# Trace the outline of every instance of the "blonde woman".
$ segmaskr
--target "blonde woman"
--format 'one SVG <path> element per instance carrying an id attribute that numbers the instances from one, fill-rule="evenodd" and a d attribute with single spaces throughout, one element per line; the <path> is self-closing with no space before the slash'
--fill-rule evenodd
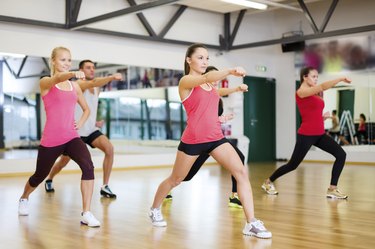
<path id="1" fill-rule="evenodd" d="M 80 71 L 73 72 L 69 71 L 71 67 L 71 52 L 66 48 L 62 47 L 58 47 L 53 49 L 50 60 L 51 66 L 51 77 L 43 77 L 40 81 L 40 93 L 45 106 L 46 116 L 46 121 L 42 136 L 40 145 L 38 149 L 38 153 L 35 173 L 29 179 L 26 184 L 22 195 L 19 202 L 19 215 L 29 215 L 29 210 L 28 206 L 29 196 L 36 188 L 48 175 L 56 159 L 62 154 L 66 154 L 76 162 L 82 170 L 81 185 L 83 208 L 81 215 L 81 223 L 91 227 L 99 227 L 100 223 L 90 211 L 94 182 L 94 168 L 89 151 L 78 135 L 77 130 L 81 127 L 88 117 L 90 112 L 81 90 L 77 83 L 69 80 L 74 77 L 80 79 L 84 79 L 84 73 Z M 75 106 L 77 102 L 81 106 L 83 113 L 79 120 L 75 121 L 74 116 Z"/>

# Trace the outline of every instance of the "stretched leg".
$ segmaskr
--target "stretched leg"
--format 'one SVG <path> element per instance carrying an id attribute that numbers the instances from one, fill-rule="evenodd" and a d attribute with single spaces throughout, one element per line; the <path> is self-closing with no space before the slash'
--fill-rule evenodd
<path id="1" fill-rule="evenodd" d="M 90 211 L 92 192 L 93 194 L 94 174 L 94 167 L 91 158 L 90 154 L 86 146 L 80 138 L 77 138 L 70 141 L 67 145 L 66 152 L 70 157 L 73 160 L 78 164 L 81 169 L 82 173 L 81 182 L 81 187 L 83 207 L 83 212 Z"/>
<path id="2" fill-rule="evenodd" d="M 47 180 L 53 180 L 54 177 L 69 163 L 70 159 L 70 157 L 65 155 L 61 155 L 57 161 L 56 161 L 51 170 L 47 178 Z"/>
<path id="3" fill-rule="evenodd" d="M 159 208 L 161 205 L 166 195 L 175 187 L 180 184 L 182 180 L 186 177 L 194 162 L 199 157 L 197 156 L 192 156 L 188 155 L 181 151 L 177 151 L 176 159 L 174 165 L 171 175 L 162 182 L 159 186 L 155 195 L 154 200 L 152 206 L 152 208 Z"/>
<path id="4" fill-rule="evenodd" d="M 343 169 L 345 162 L 346 158 L 346 154 L 342 147 L 336 143 L 332 139 L 332 138 L 325 135 L 321 136 L 323 137 L 314 145 L 321 149 L 329 153 L 334 156 L 336 160 L 335 161 L 333 165 L 330 184 L 333 189 L 337 186 L 339 178 Z"/>
<path id="5" fill-rule="evenodd" d="M 210 156 L 209 154 L 205 153 L 202 154 L 201 153 L 195 161 L 187 175 L 184 179 L 183 181 L 190 181 L 195 175 Z"/>
<path id="6" fill-rule="evenodd" d="M 217 147 L 210 153 L 215 159 L 221 165 L 230 171 L 232 175 L 236 178 L 238 185 L 238 193 L 241 199 L 247 221 L 243 230 L 242 229 L 242 234 L 255 236 L 261 238 L 271 238 L 273 234 L 266 229 L 261 221 L 256 219 L 254 213 L 254 207 L 253 196 L 251 187 L 247 171 L 233 147 L 228 143 L 223 143 Z"/>
<path id="7" fill-rule="evenodd" d="M 274 181 L 283 175 L 292 171 L 296 169 L 302 161 L 311 147 L 320 136 L 306 136 L 297 134 L 297 141 L 292 155 L 291 158 L 288 163 L 280 167 L 275 171 L 274 172 L 269 179 L 272 183 Z"/>
<path id="8" fill-rule="evenodd" d="M 240 158 L 241 161 L 244 166 L 245 166 L 245 157 L 242 152 L 237 148 L 239 147 L 232 145 L 234 144 L 231 144 Z M 232 193 L 236 193 L 237 191 L 237 184 L 236 179 L 232 176 L 231 175 L 232 183 Z"/>
<path id="9" fill-rule="evenodd" d="M 108 185 L 110 176 L 112 169 L 114 157 L 114 149 L 112 144 L 108 138 L 104 135 L 102 135 L 93 140 L 92 145 L 97 148 L 104 152 L 103 169 L 103 185 Z"/>

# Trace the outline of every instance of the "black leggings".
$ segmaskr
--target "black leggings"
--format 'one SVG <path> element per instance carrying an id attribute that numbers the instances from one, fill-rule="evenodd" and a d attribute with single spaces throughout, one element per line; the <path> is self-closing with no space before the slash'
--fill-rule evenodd
<path id="1" fill-rule="evenodd" d="M 195 175 L 199 170 L 201 167 L 210 156 L 210 155 L 206 153 L 201 153 L 194 163 L 191 168 L 187 175 L 183 181 L 190 181 Z M 236 151 L 241 160 L 243 165 L 244 165 L 245 157 L 239 149 L 231 143 L 230 143 Z M 232 176 L 231 175 L 232 183 L 232 192 L 237 192 L 237 184 L 236 179 Z"/>
<path id="2" fill-rule="evenodd" d="M 333 155 L 336 159 L 333 165 L 330 185 L 337 186 L 339 178 L 345 163 L 346 158 L 346 154 L 342 147 L 335 142 L 331 137 L 325 134 L 318 136 L 308 136 L 297 134 L 297 141 L 291 158 L 288 163 L 284 165 L 279 168 L 273 173 L 269 179 L 273 182 L 280 177 L 285 174 L 296 169 L 302 161 L 312 145 L 314 145 L 319 148 Z"/>
<path id="3" fill-rule="evenodd" d="M 91 156 L 87 148 L 82 139 L 78 137 L 73 139 L 66 143 L 62 145 L 51 147 L 45 147 L 41 145 L 39 146 L 37 159 L 36 170 L 34 174 L 29 178 L 29 184 L 33 187 L 37 187 L 48 175 L 57 158 L 63 153 L 67 155 L 77 163 L 81 169 L 82 173 L 81 180 L 94 180 L 94 167 L 91 158 Z"/>

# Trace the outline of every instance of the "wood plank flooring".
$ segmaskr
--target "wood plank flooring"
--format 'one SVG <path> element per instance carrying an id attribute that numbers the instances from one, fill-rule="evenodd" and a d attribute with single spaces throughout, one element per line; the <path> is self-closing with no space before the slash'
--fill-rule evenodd
<path id="1" fill-rule="evenodd" d="M 256 216 L 264 221 L 267 228 L 273 232 L 273 238 L 268 241 L 242 235 L 241 231 L 245 221 L 242 210 L 228 207 L 228 196 L 231 190 L 230 175 L 218 166 L 204 166 L 198 174 L 191 182 L 182 184 L 173 191 L 173 200 L 164 202 L 162 209 L 168 224 L 167 228 L 153 228 L 147 214 L 158 184 L 171 172 L 169 168 L 153 169 L 113 171 L 110 186 L 119 197 L 115 200 L 100 198 L 99 191 L 102 176 L 99 171 L 96 175 L 96 182 L 92 205 L 92 211 L 102 223 L 101 228 L 90 228 L 80 225 L 81 196 L 79 188 L 80 174 L 59 174 L 55 180 L 56 193 L 46 195 L 43 184 L 30 196 L 30 216 L 20 218 L 17 213 L 18 200 L 28 176 L 0 177 L 0 248 L 21 249 L 80 248 L 84 249 L 107 248 L 161 248 L 166 249 L 187 248 L 213 248 L 217 249 L 240 248 L 252 248 L 256 249 L 271 248 L 283 249 L 298 248 L 375 248 L 375 166 L 367 166 L 347 165 L 344 169 L 339 184 L 340 189 L 349 195 L 349 200 L 330 200 L 325 197 L 331 171 L 331 165 L 325 164 L 304 163 L 296 170 L 276 181 L 276 186 L 280 193 L 278 196 L 267 196 L 260 188 L 262 181 L 281 163 L 251 163 L 249 167 L 255 202 Z"/>

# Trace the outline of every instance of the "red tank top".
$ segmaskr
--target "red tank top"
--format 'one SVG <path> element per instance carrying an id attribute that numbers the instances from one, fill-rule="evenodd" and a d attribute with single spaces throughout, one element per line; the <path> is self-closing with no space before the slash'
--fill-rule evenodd
<path id="1" fill-rule="evenodd" d="M 324 102 L 322 98 L 316 95 L 311 96 L 303 98 L 301 98 L 296 94 L 296 101 L 299 111 L 301 115 L 302 121 L 300 128 L 298 130 L 298 134 L 305 135 L 321 135 L 325 133 L 324 126 L 324 122 L 322 113 L 324 108 Z"/>
<path id="2" fill-rule="evenodd" d="M 205 90 L 199 86 L 193 88 L 189 95 L 186 99 L 182 101 L 187 114 L 187 125 L 181 137 L 181 141 L 188 144 L 195 144 L 216 141 L 224 138 L 223 134 L 221 130 L 221 125 L 217 114 L 218 112 L 218 105 L 220 97 L 217 92 L 212 86 L 210 91 Z"/>

